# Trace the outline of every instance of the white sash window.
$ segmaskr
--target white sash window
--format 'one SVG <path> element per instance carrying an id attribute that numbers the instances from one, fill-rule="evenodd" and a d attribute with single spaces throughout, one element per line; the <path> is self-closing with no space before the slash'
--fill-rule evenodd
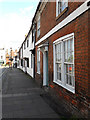
<path id="1" fill-rule="evenodd" d="M 75 83 L 74 68 L 74 35 L 73 33 L 68 35 L 67 35 L 55 41 L 54 41 L 53 45 L 54 59 L 54 82 L 60 85 L 65 88 L 74 93 L 75 91 Z"/>
<path id="2" fill-rule="evenodd" d="M 68 0 L 56 0 L 56 18 L 63 10 L 64 12 L 64 9 L 68 7 Z"/>

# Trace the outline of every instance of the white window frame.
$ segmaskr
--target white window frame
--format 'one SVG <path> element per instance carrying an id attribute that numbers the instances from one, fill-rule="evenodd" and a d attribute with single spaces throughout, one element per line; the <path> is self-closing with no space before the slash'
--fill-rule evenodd
<path id="1" fill-rule="evenodd" d="M 56 18 L 62 11 L 63 13 L 64 9 L 68 7 L 68 0 L 56 0 Z M 67 4 L 66 5 L 66 6 L 63 10 L 63 6 L 60 6 L 62 3 Z M 64 2 L 62 2 L 62 1 L 63 1 Z M 61 4 L 60 3 L 61 1 Z"/>
<path id="2" fill-rule="evenodd" d="M 40 74 L 40 49 L 37 49 L 37 73 Z"/>
<path id="3" fill-rule="evenodd" d="M 68 63 L 69 62 L 66 63 L 64 57 L 64 42 L 69 40 L 71 38 L 73 41 L 73 48 L 74 46 L 74 33 L 72 33 L 67 35 L 66 35 L 60 38 L 53 42 L 53 64 L 54 68 L 53 66 L 54 70 L 54 77 L 53 82 L 54 82 L 59 85 L 73 93 L 75 93 L 75 69 L 74 72 L 74 81 L 73 79 L 74 83 L 73 81 L 74 85 L 70 85 L 66 83 L 65 74 L 65 64 L 71 64 L 73 63 L 73 64 L 75 68 L 74 59 L 73 57 L 73 62 L 71 63 L 70 62 Z M 55 46 L 58 44 L 61 44 L 61 54 L 62 52 L 61 57 L 61 80 L 59 80 L 57 79 L 57 75 L 56 60 L 56 53 L 55 48 L 56 50 Z"/>
<path id="4" fill-rule="evenodd" d="M 37 22 L 37 37 L 41 36 L 40 35 L 40 16 Z"/>

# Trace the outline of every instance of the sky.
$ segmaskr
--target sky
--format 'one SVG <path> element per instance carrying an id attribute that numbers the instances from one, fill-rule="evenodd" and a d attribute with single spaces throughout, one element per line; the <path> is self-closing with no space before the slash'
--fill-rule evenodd
<path id="1" fill-rule="evenodd" d="M 31 26 L 31 22 L 36 10 L 37 6 L 39 2 L 39 0 L 0 0 L 0 48 L 5 47 L 6 49 L 10 49 L 11 46 L 13 50 L 18 49 L 21 45 L 25 38 L 25 36 L 28 32 Z"/>

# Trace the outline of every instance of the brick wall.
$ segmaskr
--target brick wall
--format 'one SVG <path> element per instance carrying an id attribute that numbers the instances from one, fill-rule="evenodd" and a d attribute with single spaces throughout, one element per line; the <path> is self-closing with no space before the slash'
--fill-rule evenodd
<path id="1" fill-rule="evenodd" d="M 48 37 L 49 45 L 49 63 L 49 74 L 50 88 L 55 90 L 58 94 L 60 97 L 61 100 L 61 96 L 66 104 L 71 107 L 70 110 L 73 108 L 79 110 L 80 111 L 79 114 L 81 113 L 82 114 L 85 116 L 89 115 L 88 114 L 88 110 L 89 106 L 88 101 L 89 85 L 88 87 L 89 82 L 89 78 L 88 73 L 89 75 L 88 66 L 88 50 L 89 46 L 88 41 L 88 12 L 85 13 L 75 20 L 60 30 L 49 38 Z M 59 86 L 54 83 L 53 82 L 53 63 L 50 61 L 53 61 L 53 41 L 63 36 L 68 34 L 73 33 L 74 31 L 75 36 L 74 40 L 75 48 L 75 94 L 74 94 Z M 77 110 L 76 114 L 78 114 L 78 112 Z M 73 110 L 71 111 L 73 112 Z M 75 114 L 75 110 L 74 112 Z"/>
<path id="2" fill-rule="evenodd" d="M 88 100 L 89 98 L 88 102 L 90 103 L 90 9 L 88 12 Z M 89 118 L 90 116 L 90 108 L 89 110 Z"/>
<path id="3" fill-rule="evenodd" d="M 56 25 L 63 20 L 71 13 L 78 7 L 84 2 L 75 2 L 77 3 L 73 2 L 69 2 L 68 4 L 68 8 L 66 12 L 61 16 L 57 18 L 56 17 L 56 2 L 48 2 L 42 12 L 40 18 L 40 37 L 35 41 L 37 41 L 41 38 L 47 33 Z"/>

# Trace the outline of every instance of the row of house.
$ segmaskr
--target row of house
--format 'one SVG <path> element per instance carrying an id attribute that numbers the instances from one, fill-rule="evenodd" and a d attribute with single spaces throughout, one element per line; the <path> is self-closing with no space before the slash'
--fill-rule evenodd
<path id="1" fill-rule="evenodd" d="M 60 107 L 59 104 L 62 104 L 65 109 L 76 116 L 89 117 L 90 103 L 90 88 L 90 48 L 89 34 L 90 26 L 90 17 L 89 19 L 90 13 L 90 2 L 89 0 L 79 1 L 74 0 L 73 2 L 70 0 L 56 0 L 52 2 L 53 1 L 47 0 L 41 0 L 38 5 L 34 16 L 32 22 L 32 24 L 29 31 L 27 36 L 26 37 L 19 50 L 20 69 L 21 69 L 25 72 L 27 72 L 30 76 L 34 77 L 37 83 L 42 87 L 47 87 L 48 89 L 48 94 L 52 96 L 54 100 L 58 103 L 58 107 Z"/>
<path id="2" fill-rule="evenodd" d="M 11 48 L 10 53 L 9 53 L 8 49 L 2 48 L 1 48 L 0 49 L 0 66 L 5 65 L 3 66 L 7 65 L 11 66 L 11 65 L 15 67 L 18 67 L 19 65 L 19 56 L 17 50 L 13 51 Z M 12 60 L 13 61 L 10 60 L 11 58 Z"/>
<path id="3" fill-rule="evenodd" d="M 20 66 L 19 64 L 20 69 L 24 71 L 24 72 L 29 74 L 30 76 L 34 77 L 35 75 L 34 76 L 35 72 L 34 70 L 35 68 L 35 63 L 34 65 L 35 57 L 35 53 L 34 55 L 35 49 L 35 45 L 34 47 L 35 42 L 33 38 L 32 31 L 32 25 L 31 28 L 29 31 L 29 32 L 21 46 L 21 48 L 19 50 L 19 56 L 20 62 L 19 60 Z"/>

